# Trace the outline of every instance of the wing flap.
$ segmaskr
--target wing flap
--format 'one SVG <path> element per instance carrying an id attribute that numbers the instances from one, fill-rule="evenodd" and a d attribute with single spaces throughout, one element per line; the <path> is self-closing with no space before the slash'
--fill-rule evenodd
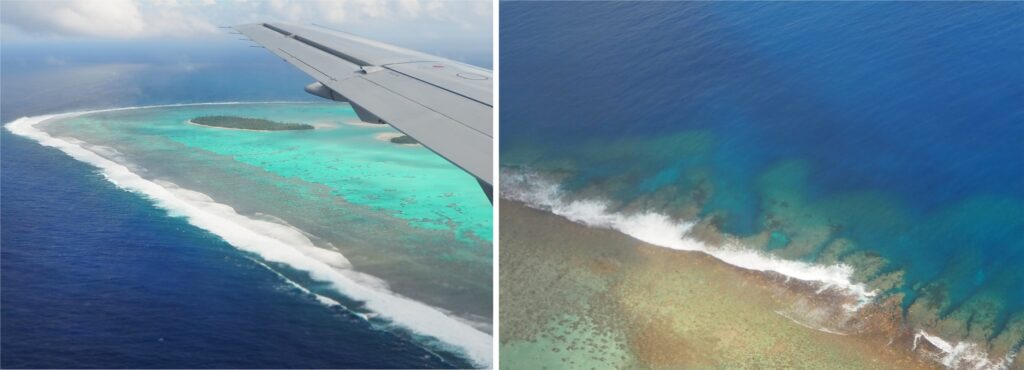
<path id="1" fill-rule="evenodd" d="M 360 70 L 360 66 L 345 60 L 335 57 L 307 44 L 297 41 L 292 38 L 261 24 L 250 24 L 236 27 L 238 31 L 309 75 L 321 82 L 328 80 L 339 80 L 353 77 L 354 73 Z"/>
<path id="2" fill-rule="evenodd" d="M 419 61 L 429 61 L 442 60 L 443 58 L 367 39 L 346 33 L 327 29 L 322 27 L 313 27 L 281 22 L 265 24 L 269 28 L 301 37 L 304 41 L 318 44 L 335 51 L 341 54 L 343 58 L 350 59 L 356 64 L 381 66 L 381 65 Z"/>
<path id="3" fill-rule="evenodd" d="M 493 106 L 492 101 L 492 72 L 476 68 L 468 68 L 462 64 L 445 61 L 439 62 L 416 62 L 386 65 L 385 67 L 408 76 L 431 84 L 489 106 Z"/>
<path id="4" fill-rule="evenodd" d="M 437 87 L 427 83 L 413 79 L 401 74 L 388 70 L 382 70 L 377 72 L 367 73 L 361 77 L 373 82 L 399 95 L 429 108 L 489 137 L 492 137 L 492 111 L 490 107 L 462 96 L 450 93 L 436 93 Z M 395 122 L 394 125 L 399 126 L 401 122 Z"/>
<path id="5" fill-rule="evenodd" d="M 492 107 L 492 71 L 439 57 L 378 42 L 342 32 L 335 31 L 319 27 L 310 27 L 286 23 L 246 24 L 248 29 L 274 33 L 287 40 L 292 40 L 328 54 L 357 66 L 381 66 Z"/>

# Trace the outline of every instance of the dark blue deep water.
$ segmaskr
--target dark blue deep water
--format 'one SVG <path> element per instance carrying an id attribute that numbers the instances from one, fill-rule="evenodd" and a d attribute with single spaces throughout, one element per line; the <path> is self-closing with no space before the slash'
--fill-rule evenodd
<path id="1" fill-rule="evenodd" d="M 560 174 L 564 188 L 613 200 L 622 207 L 642 207 L 672 214 L 693 202 L 724 231 L 743 237 L 769 231 L 773 238 L 763 247 L 787 258 L 851 264 L 858 269 L 857 277 L 890 294 L 902 294 L 904 306 L 919 314 L 918 321 L 952 318 L 965 324 L 942 335 L 984 341 L 1006 333 L 1020 347 L 1024 317 L 1024 129 L 1024 3 L 905 3 L 901 2 L 739 3 L 730 2 L 642 3 L 601 2 L 597 3 L 502 3 L 501 8 L 501 164 L 507 169 L 527 169 Z M 895 287 L 881 282 L 886 276 L 899 278 Z"/>
<path id="2" fill-rule="evenodd" d="M 138 195 L 116 188 L 93 168 L 58 151 L 2 129 L 0 181 L 0 316 L 2 320 L 0 368 L 442 368 L 471 366 L 458 356 L 432 353 L 404 335 L 371 328 L 370 324 L 345 310 L 326 307 L 218 237 L 166 213 Z M 92 108 L 211 101 L 313 100 L 301 90 L 308 78 L 262 49 L 249 48 L 242 44 L 164 43 L 157 45 L 130 43 L 3 45 L 3 100 L 0 108 L 3 124 L 22 116 Z M 67 64 L 49 65 L 43 60 L 55 55 Z M 285 267 L 274 266 L 284 274 L 290 273 Z"/>
<path id="3" fill-rule="evenodd" d="M 412 342 L 377 329 L 347 311 L 328 309 L 214 235 L 190 226 L 185 219 L 173 218 L 135 194 L 118 189 L 94 170 L 54 149 L 42 147 L 29 140 L 4 133 L 2 202 L 3 206 L 2 267 L 3 368 L 84 368 L 219 368 L 350 367 L 359 368 L 452 367 Z"/>

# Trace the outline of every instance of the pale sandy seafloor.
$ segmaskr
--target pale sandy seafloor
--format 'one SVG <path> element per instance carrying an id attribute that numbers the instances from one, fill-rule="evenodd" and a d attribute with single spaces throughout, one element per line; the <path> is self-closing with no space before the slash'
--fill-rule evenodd
<path id="1" fill-rule="evenodd" d="M 896 369 L 933 369 L 945 367 L 938 361 L 945 356 L 941 349 L 920 337 L 907 326 L 895 298 L 867 304 L 854 314 L 842 307 L 851 303 L 849 296 L 822 292 L 812 284 L 773 273 L 756 272 L 729 265 L 703 253 L 673 250 L 646 244 L 616 231 L 586 227 L 550 213 L 526 207 L 520 203 L 502 199 L 500 245 L 500 364 L 503 369 L 709 368 Z M 1012 369 L 1022 368 L 1019 356 L 1007 366 Z"/>

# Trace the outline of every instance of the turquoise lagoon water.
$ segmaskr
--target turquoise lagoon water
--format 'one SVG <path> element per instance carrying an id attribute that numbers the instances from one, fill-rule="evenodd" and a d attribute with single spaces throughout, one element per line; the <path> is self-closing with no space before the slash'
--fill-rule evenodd
<path id="1" fill-rule="evenodd" d="M 379 134 L 397 132 L 389 126 L 362 125 L 348 105 L 303 103 L 299 104 L 227 105 L 176 107 L 102 113 L 66 120 L 50 126 L 69 136 L 89 136 L 87 142 L 105 145 L 127 141 L 143 149 L 176 144 L 233 158 L 237 162 L 260 168 L 275 174 L 329 187 L 334 195 L 343 197 L 347 202 L 382 211 L 419 227 L 450 231 L 466 240 L 491 240 L 490 210 L 470 175 L 454 170 L 450 163 L 419 146 L 412 147 L 390 144 L 376 138 Z M 319 126 L 315 132 L 259 132 L 217 129 L 184 124 L 188 119 L 204 115 L 230 115 L 246 117 L 263 117 L 284 122 L 306 122 Z"/>

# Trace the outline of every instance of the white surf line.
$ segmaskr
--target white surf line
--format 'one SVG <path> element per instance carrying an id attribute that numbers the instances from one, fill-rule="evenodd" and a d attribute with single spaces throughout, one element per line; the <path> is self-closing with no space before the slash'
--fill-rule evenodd
<path id="1" fill-rule="evenodd" d="M 1009 353 L 997 362 L 993 362 L 987 353 L 981 346 L 976 343 L 963 341 L 953 344 L 938 337 L 930 334 L 923 330 L 919 330 L 915 335 L 912 350 L 916 350 L 918 345 L 919 340 L 923 339 L 931 344 L 940 350 L 942 354 L 932 358 L 947 368 L 956 369 L 989 370 L 1000 370 L 1009 368 L 1017 354 L 1014 352 Z"/>
<path id="2" fill-rule="evenodd" d="M 102 156 L 77 143 L 51 136 L 34 126 L 51 119 L 67 118 L 86 114 L 134 109 L 226 104 L 248 104 L 261 102 L 227 102 L 220 103 L 176 104 L 106 109 L 26 117 L 15 120 L 5 125 L 12 133 L 35 140 L 42 145 L 57 148 L 73 158 L 99 168 L 106 179 L 120 188 L 143 195 L 173 216 L 183 216 L 190 224 L 214 233 L 238 249 L 256 254 L 267 261 L 281 263 L 295 269 L 305 271 L 315 280 L 328 283 L 341 294 L 364 303 L 367 308 L 398 325 L 456 347 L 475 363 L 486 368 L 492 366 L 492 336 L 475 328 L 470 324 L 439 309 L 391 292 L 374 277 L 352 270 L 347 261 L 340 253 L 316 247 L 302 232 L 290 226 L 251 218 L 237 213 L 229 206 L 217 203 L 204 194 L 179 187 L 171 183 L 146 180 L 126 167 Z"/>
<path id="3" fill-rule="evenodd" d="M 377 316 L 373 313 L 368 314 L 356 311 L 329 297 L 316 293 L 292 280 L 280 272 L 274 269 L 270 266 L 258 260 L 250 258 L 250 260 L 266 269 L 277 276 L 287 284 L 305 294 L 314 298 L 321 304 L 328 307 L 334 307 L 339 308 L 358 317 L 372 326 L 375 324 L 370 319 Z M 447 362 L 445 358 L 432 349 L 427 346 L 411 341 L 412 345 L 424 350 L 432 355 L 437 359 L 443 362 Z"/>
<path id="4" fill-rule="evenodd" d="M 845 306 L 848 310 L 855 311 L 875 297 L 878 292 L 869 290 L 865 285 L 852 282 L 853 267 L 844 264 L 822 265 L 779 258 L 741 245 L 736 240 L 723 247 L 712 247 L 698 240 L 685 236 L 694 223 L 672 220 L 669 216 L 654 212 L 648 212 L 626 215 L 610 212 L 606 201 L 589 199 L 566 201 L 559 185 L 535 173 L 506 170 L 502 169 L 500 177 L 503 198 L 521 202 L 530 207 L 547 211 L 584 225 L 615 230 L 652 245 L 678 250 L 703 252 L 728 264 L 750 270 L 777 272 L 789 278 L 822 283 L 827 287 L 837 287 L 858 298 L 858 304 Z"/>
<path id="5" fill-rule="evenodd" d="M 249 259 L 277 276 L 287 284 L 307 295 L 312 296 L 319 302 L 329 307 L 339 307 L 350 313 L 366 321 L 370 320 L 368 316 L 362 313 L 355 311 L 335 300 L 317 293 L 313 292 L 309 289 L 288 278 L 288 277 L 274 269 L 268 265 L 256 259 Z"/>

